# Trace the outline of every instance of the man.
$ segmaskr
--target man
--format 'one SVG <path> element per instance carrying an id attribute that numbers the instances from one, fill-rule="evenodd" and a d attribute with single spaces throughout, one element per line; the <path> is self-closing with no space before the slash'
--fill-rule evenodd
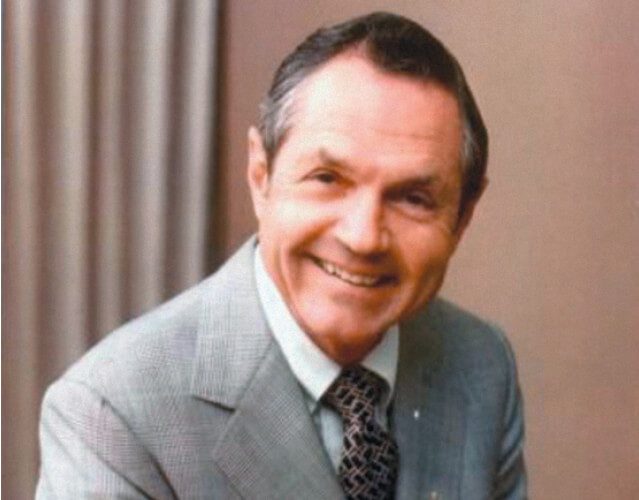
<path id="1" fill-rule="evenodd" d="M 37 494 L 42 498 L 121 497 L 182 498 L 446 498 L 525 498 L 522 409 L 512 353 L 501 332 L 436 296 L 450 259 L 468 224 L 486 182 L 487 133 L 459 65 L 439 42 L 411 20 L 379 12 L 315 33 L 283 61 L 263 106 L 260 127 L 249 131 L 248 179 L 260 231 L 211 278 L 106 338 L 50 388 L 44 402 L 41 428 L 42 470 Z"/>

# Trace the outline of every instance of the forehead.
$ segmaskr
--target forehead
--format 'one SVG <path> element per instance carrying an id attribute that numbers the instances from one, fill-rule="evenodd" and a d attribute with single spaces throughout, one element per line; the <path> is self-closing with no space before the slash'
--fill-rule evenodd
<path id="1" fill-rule="evenodd" d="M 295 147 L 309 149 L 320 146 L 322 142 L 329 141 L 336 147 L 342 147 L 359 156 L 369 154 L 378 156 L 436 156 L 458 165 L 462 137 L 460 115 L 457 100 L 450 92 L 435 82 L 428 82 L 379 70 L 369 61 L 356 53 L 348 53 L 333 58 L 300 84 L 295 94 L 289 133 L 286 142 L 293 142 Z"/>

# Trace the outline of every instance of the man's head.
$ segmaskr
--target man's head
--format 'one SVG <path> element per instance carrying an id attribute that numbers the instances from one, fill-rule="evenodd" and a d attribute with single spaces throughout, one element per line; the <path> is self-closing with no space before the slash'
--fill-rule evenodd
<path id="1" fill-rule="evenodd" d="M 258 221 L 261 251 L 267 269 L 297 322 L 319 347 L 341 364 L 356 363 L 371 350 L 391 324 L 402 320 L 429 301 L 441 286 L 449 259 L 467 225 L 483 185 L 486 156 L 486 133 L 458 66 L 442 45 L 411 21 L 387 14 L 375 14 L 315 33 L 289 56 L 280 68 L 264 108 L 260 131 L 250 129 L 248 180 Z"/>
<path id="2" fill-rule="evenodd" d="M 320 29 L 311 35 L 283 60 L 276 72 L 271 86 L 261 105 L 259 129 L 270 165 L 293 123 L 300 83 L 329 60 L 344 52 L 355 49 L 382 71 L 411 77 L 419 80 L 438 83 L 454 95 L 459 104 L 463 128 L 462 160 L 461 167 L 463 181 L 460 208 L 460 216 L 468 204 L 481 195 L 485 176 L 488 153 L 488 135 L 479 110 L 460 66 L 454 56 L 434 37 L 420 25 L 402 16 L 380 12 L 349 20 L 332 27 Z"/>

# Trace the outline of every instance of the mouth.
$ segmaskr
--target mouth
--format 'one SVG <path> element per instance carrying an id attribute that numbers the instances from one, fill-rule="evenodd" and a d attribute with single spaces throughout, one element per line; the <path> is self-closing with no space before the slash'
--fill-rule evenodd
<path id="1" fill-rule="evenodd" d="M 354 273 L 349 271 L 333 263 L 314 257 L 311 258 L 319 268 L 329 275 L 337 278 L 351 285 L 359 287 L 372 288 L 382 286 L 394 282 L 395 278 L 391 275 L 377 274 L 378 275 Z"/>

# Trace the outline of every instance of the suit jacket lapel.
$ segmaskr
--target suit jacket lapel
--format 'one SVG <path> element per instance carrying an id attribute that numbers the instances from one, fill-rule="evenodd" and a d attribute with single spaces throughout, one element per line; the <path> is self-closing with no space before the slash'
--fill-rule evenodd
<path id="1" fill-rule="evenodd" d="M 285 361 L 278 347 L 273 343 L 240 401 L 224 435 L 214 450 L 214 455 L 219 466 L 233 482 L 239 493 L 247 498 L 339 498 L 342 494 L 324 451 L 296 380 L 285 366 Z"/>
<path id="2" fill-rule="evenodd" d="M 419 498 L 459 498 L 459 480 L 462 470 L 466 423 L 465 418 L 466 402 L 462 377 L 447 368 L 443 352 L 443 337 L 432 314 L 429 312 L 402 325 L 396 394 L 393 412 L 393 423 L 400 452 L 400 471 L 397 493 L 397 500 Z M 411 465 L 402 468 L 402 463 Z"/>
<path id="3" fill-rule="evenodd" d="M 256 291 L 253 272 L 253 249 L 255 242 L 251 239 L 218 274 L 214 284 L 206 295 L 201 319 L 196 360 L 192 381 L 192 391 L 194 395 L 231 409 L 233 413 L 212 452 L 213 458 L 241 496 L 248 498 L 340 498 L 341 491 L 306 406 L 302 391 L 266 325 Z"/>

